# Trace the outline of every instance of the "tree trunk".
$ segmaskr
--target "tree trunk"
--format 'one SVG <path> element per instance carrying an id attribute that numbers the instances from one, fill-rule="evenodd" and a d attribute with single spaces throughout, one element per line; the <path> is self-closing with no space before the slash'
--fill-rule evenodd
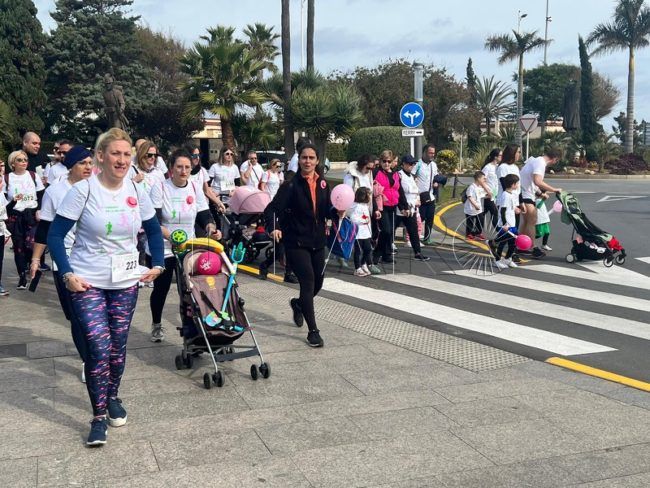
<path id="1" fill-rule="evenodd" d="M 517 119 L 515 122 L 515 142 L 521 149 L 522 143 L 522 132 L 519 126 L 519 120 L 523 114 L 523 79 L 524 73 L 523 56 L 523 52 L 519 57 L 518 85 L 517 108 Z"/>
<path id="2" fill-rule="evenodd" d="M 231 121 L 221 118 L 220 123 L 221 121 L 222 139 L 223 145 L 237 154 L 236 145 Z"/>
<path id="3" fill-rule="evenodd" d="M 314 70 L 314 28 L 315 6 L 315 0 L 307 0 L 307 55 L 306 66 L 308 70 Z"/>
<path id="4" fill-rule="evenodd" d="M 491 134 L 491 123 L 490 116 L 486 116 L 485 118 L 486 126 L 486 135 L 489 137 Z"/>
<path id="5" fill-rule="evenodd" d="M 290 0 L 282 0 L 281 15 L 281 47 L 282 55 L 283 85 L 282 92 L 283 96 L 284 126 L 284 141 L 285 151 L 287 158 L 291 158 L 295 152 L 294 141 L 294 133 L 291 109 L 291 73 L 290 50 Z"/>
<path id="6" fill-rule="evenodd" d="M 630 45 L 629 52 L 628 83 L 627 94 L 627 109 L 626 132 L 624 146 L 624 150 L 626 154 L 632 153 L 634 148 L 634 95 L 635 73 L 635 61 L 634 48 Z"/>

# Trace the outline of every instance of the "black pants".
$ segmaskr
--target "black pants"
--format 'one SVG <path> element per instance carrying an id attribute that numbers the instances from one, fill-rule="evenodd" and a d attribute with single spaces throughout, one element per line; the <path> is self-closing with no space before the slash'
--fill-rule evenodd
<path id="1" fill-rule="evenodd" d="M 422 204 L 419 208 L 421 219 L 424 225 L 424 240 L 430 239 L 432 234 L 433 222 L 435 215 L 435 201 L 430 201 L 430 202 Z"/>
<path id="2" fill-rule="evenodd" d="M 487 216 L 490 214 L 491 223 L 493 228 L 497 228 L 498 218 L 498 211 L 495 201 L 487 198 L 483 200 L 484 210 L 481 216 L 481 222 L 484 230 Z"/>
<path id="3" fill-rule="evenodd" d="M 304 248 L 291 248 L 286 250 L 286 256 L 299 282 L 300 288 L 299 304 L 308 327 L 309 331 L 317 331 L 314 308 L 314 298 L 322 288 L 324 278 L 325 254 L 325 248 L 317 249 L 316 250 Z"/>
<path id="4" fill-rule="evenodd" d="M 379 233 L 377 245 L 374 251 L 375 258 L 381 257 L 385 259 L 388 259 L 392 257 L 392 246 L 394 235 L 394 229 L 397 223 L 396 220 L 396 206 L 384 206 L 379 224 Z"/>
<path id="5" fill-rule="evenodd" d="M 466 215 L 466 226 L 465 224 L 466 230 L 466 235 L 478 235 L 482 233 L 481 214 L 476 215 Z"/>
<path id="6" fill-rule="evenodd" d="M 411 245 L 413 250 L 416 254 L 420 254 L 421 250 L 421 246 L 419 238 L 418 231 L 417 219 L 416 215 L 411 215 L 410 217 L 400 216 L 397 217 L 397 226 L 403 225 L 406 230 L 408 234 Z"/>
<path id="7" fill-rule="evenodd" d="M 57 271 L 53 271 L 53 278 L 60 304 L 66 318 L 71 323 L 71 333 L 74 344 L 82 361 L 86 362 L 87 348 L 86 336 L 85 335 L 84 330 L 73 309 L 70 297 L 70 293 L 66 287 L 59 272 Z"/>
<path id="8" fill-rule="evenodd" d="M 355 241 L 354 252 L 354 263 L 355 269 L 357 269 L 364 265 L 368 266 L 372 265 L 372 251 L 371 238 L 364 239 L 358 239 Z"/>
<path id="9" fill-rule="evenodd" d="M 152 321 L 155 325 L 161 323 L 163 310 L 171 285 L 173 274 L 176 267 L 176 259 L 174 256 L 165 258 L 164 264 L 165 270 L 159 277 L 154 280 L 154 287 L 150 297 L 150 306 L 152 318 Z M 151 257 L 147 256 L 148 267 L 151 267 Z"/>
<path id="10" fill-rule="evenodd" d="M 275 260 L 282 261 L 285 256 L 285 251 L 283 243 L 281 241 L 275 244 L 275 252 L 271 252 L 269 256 L 261 264 L 260 266 L 269 269 Z M 285 259 L 285 275 L 288 275 L 292 273 L 292 270 L 288 260 Z"/>
<path id="11" fill-rule="evenodd" d="M 507 244 L 507 249 L 505 258 L 507 259 L 511 258 L 515 251 L 515 238 L 509 234 L 501 231 L 495 240 L 498 244 L 497 251 L 497 256 L 501 257 L 504 249 Z"/>

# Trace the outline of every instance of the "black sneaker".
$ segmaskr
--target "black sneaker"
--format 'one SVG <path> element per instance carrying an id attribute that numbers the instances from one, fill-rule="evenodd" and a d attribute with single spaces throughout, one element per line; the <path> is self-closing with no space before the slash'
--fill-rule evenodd
<path id="1" fill-rule="evenodd" d="M 290 274 L 285 274 L 284 278 L 284 282 L 293 284 L 297 284 L 298 283 L 298 279 L 297 278 L 293 273 L 288 273 Z"/>
<path id="2" fill-rule="evenodd" d="M 107 407 L 108 415 L 107 415 L 109 424 L 113 427 L 119 427 L 125 425 L 127 421 L 127 413 L 122 405 L 122 401 L 118 398 L 112 399 L 109 398 Z"/>
<path id="3" fill-rule="evenodd" d="M 19 277 L 19 281 L 17 287 L 18 290 L 26 290 L 27 288 L 27 280 L 26 273 L 21 273 Z"/>
<path id="4" fill-rule="evenodd" d="M 309 346 L 312 347 L 323 347 L 324 343 L 324 342 L 321 337 L 318 330 L 314 331 L 311 331 L 308 333 L 307 340 Z"/>
<path id="5" fill-rule="evenodd" d="M 100 446 L 106 444 L 107 434 L 107 422 L 106 418 L 96 418 L 91 421 L 91 429 L 87 441 L 87 446 Z"/>
<path id="6" fill-rule="evenodd" d="M 290 305 L 293 312 L 293 321 L 297 327 L 302 327 L 304 323 L 304 317 L 300 308 L 300 306 L 297 298 L 292 298 L 290 301 Z"/>
<path id="7" fill-rule="evenodd" d="M 532 250 L 532 257 L 536 259 L 538 259 L 542 258 L 546 256 L 546 253 L 537 247 Z"/>
<path id="8" fill-rule="evenodd" d="M 265 280 L 267 279 L 268 271 L 268 267 L 263 264 L 261 264 L 259 268 L 259 277 L 261 280 Z"/>
<path id="9" fill-rule="evenodd" d="M 416 254 L 414 258 L 416 260 L 425 262 L 430 260 L 430 257 L 426 256 L 422 255 L 424 254 L 418 253 L 420 254 Z"/>

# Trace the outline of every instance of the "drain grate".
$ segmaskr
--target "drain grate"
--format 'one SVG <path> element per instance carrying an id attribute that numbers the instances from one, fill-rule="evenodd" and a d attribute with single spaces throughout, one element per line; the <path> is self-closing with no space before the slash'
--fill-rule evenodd
<path id="1" fill-rule="evenodd" d="M 322 297 L 315 297 L 317 319 L 335 323 L 342 327 L 432 358 L 475 372 L 489 371 L 531 361 L 527 358 L 505 351 L 467 340 L 458 338 L 406 322 L 401 321 L 330 299 Z M 241 291 L 244 297 L 250 295 L 262 300 L 271 305 L 277 305 L 288 308 L 288 300 L 296 294 L 291 288 L 284 286 L 276 286 L 270 291 L 270 283 L 241 276 L 240 281 L 243 286 Z"/>

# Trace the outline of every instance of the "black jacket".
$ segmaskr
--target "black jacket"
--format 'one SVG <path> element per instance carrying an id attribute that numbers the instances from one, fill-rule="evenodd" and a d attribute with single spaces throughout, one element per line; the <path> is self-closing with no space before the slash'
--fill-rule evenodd
<path id="1" fill-rule="evenodd" d="M 316 215 L 313 206 L 309 186 L 299 171 L 291 180 L 282 184 L 273 200 L 267 207 L 264 214 L 268 233 L 273 230 L 274 217 L 276 228 L 282 231 L 285 248 L 297 248 L 320 249 L 326 246 L 326 239 L 325 230 L 327 221 L 333 214 L 330 198 L 330 187 L 322 176 L 316 181 Z"/>

